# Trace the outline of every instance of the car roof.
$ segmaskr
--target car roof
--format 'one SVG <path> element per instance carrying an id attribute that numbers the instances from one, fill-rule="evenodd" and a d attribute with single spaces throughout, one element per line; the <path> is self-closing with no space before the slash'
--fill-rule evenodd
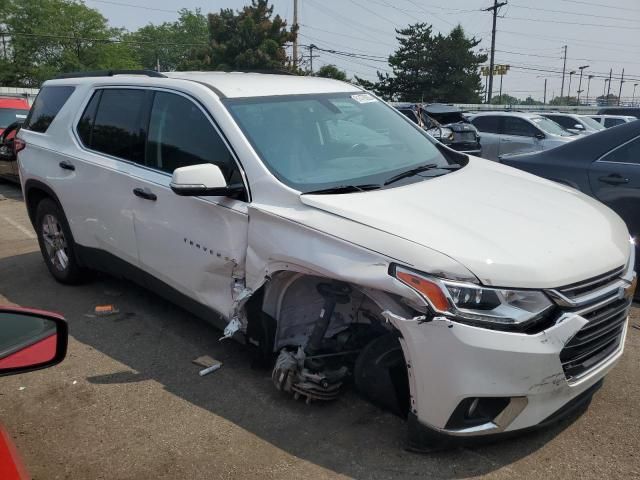
<path id="1" fill-rule="evenodd" d="M 0 108 L 23 109 L 29 109 L 30 107 L 27 101 L 23 99 L 19 98 L 5 97 L 0 97 Z"/>
<path id="2" fill-rule="evenodd" d="M 319 77 L 278 74 L 234 72 L 164 72 L 160 75 L 149 76 L 142 74 L 118 72 L 112 75 L 85 75 L 81 73 L 47 81 L 45 85 L 71 85 L 101 83 L 107 81 L 113 84 L 130 83 L 141 86 L 159 86 L 168 79 L 192 81 L 210 87 L 220 98 L 237 98 L 308 94 L 341 93 L 364 93 L 363 89 L 347 82 Z"/>
<path id="3" fill-rule="evenodd" d="M 486 111 L 482 112 L 479 112 L 469 115 L 472 118 L 483 116 L 491 115 L 504 116 L 513 116 L 528 119 L 540 117 L 540 114 L 536 112 L 526 112 L 508 111 L 510 112 L 502 111 Z"/>
<path id="4" fill-rule="evenodd" d="M 225 97 L 232 98 L 255 97 L 286 95 L 335 93 L 350 92 L 361 92 L 361 89 L 349 83 L 341 81 L 319 77 L 237 72 L 170 72 L 163 74 L 170 78 L 190 80 L 205 84 L 222 93 Z"/>

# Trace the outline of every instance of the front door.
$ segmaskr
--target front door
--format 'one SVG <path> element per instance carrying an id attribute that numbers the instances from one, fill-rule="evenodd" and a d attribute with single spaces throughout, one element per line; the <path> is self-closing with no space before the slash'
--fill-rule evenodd
<path id="1" fill-rule="evenodd" d="M 514 153 L 531 152 L 539 149 L 538 144 L 538 139 L 534 136 L 538 133 L 536 128 L 524 119 L 516 117 L 504 116 L 502 123 L 499 150 L 499 155 Z"/>
<path id="2" fill-rule="evenodd" d="M 626 223 L 631 235 L 635 237 L 640 236 L 640 136 L 611 151 L 597 161 L 592 164 L 589 173 L 590 186 L 597 199 L 604 203 L 617 213 Z M 640 255 L 636 254 L 636 271 L 640 265 Z"/>
<path id="3" fill-rule="evenodd" d="M 238 165 L 207 112 L 189 97 L 173 92 L 155 91 L 152 100 L 144 165 L 134 166 L 131 173 L 136 197 L 134 212 L 135 231 L 141 267 L 153 276 L 191 299 L 228 317 L 232 314 L 235 282 L 244 278 L 244 266 L 247 247 L 248 214 L 246 200 L 221 197 L 184 197 L 174 194 L 170 187 L 172 173 L 176 168 L 209 162 L 218 165 L 224 173 L 228 183 L 241 183 L 242 179 Z"/>

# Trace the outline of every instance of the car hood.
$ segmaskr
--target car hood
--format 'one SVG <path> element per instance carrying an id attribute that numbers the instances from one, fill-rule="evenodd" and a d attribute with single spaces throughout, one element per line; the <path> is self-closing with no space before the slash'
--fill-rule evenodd
<path id="1" fill-rule="evenodd" d="M 388 233 L 387 254 L 397 258 L 402 244 L 396 241 L 399 237 L 443 253 L 465 266 L 484 284 L 507 287 L 548 288 L 563 286 L 601 274 L 625 264 L 630 254 L 629 233 L 623 221 L 606 206 L 575 190 L 512 168 L 482 159 L 470 157 L 469 164 L 461 170 L 442 176 L 404 186 L 375 191 L 338 195 L 319 195 L 301 194 L 300 199 L 306 205 Z"/>

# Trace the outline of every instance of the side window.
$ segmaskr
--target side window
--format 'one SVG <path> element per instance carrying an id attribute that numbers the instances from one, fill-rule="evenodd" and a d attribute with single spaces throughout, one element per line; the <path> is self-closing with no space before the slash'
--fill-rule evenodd
<path id="1" fill-rule="evenodd" d="M 412 121 L 417 124 L 418 123 L 418 119 L 416 115 L 413 110 L 407 109 L 401 109 L 400 112 L 407 117 Z"/>
<path id="2" fill-rule="evenodd" d="M 45 133 L 56 116 L 76 88 L 69 86 L 45 86 L 40 91 L 28 115 L 22 128 L 36 132 Z"/>
<path id="3" fill-rule="evenodd" d="M 97 110 L 102 93 L 102 89 L 94 93 L 81 118 L 78 124 L 77 131 L 82 142 L 86 147 L 92 148 L 92 130 L 94 126 Z"/>
<path id="4" fill-rule="evenodd" d="M 480 132 L 489 133 L 499 133 L 499 122 L 500 118 L 497 116 L 480 116 L 473 119 L 472 123 Z"/>
<path id="5" fill-rule="evenodd" d="M 637 138 L 604 156 L 602 159 L 603 161 L 619 163 L 623 163 L 640 164 L 640 137 Z"/>
<path id="6" fill-rule="evenodd" d="M 504 117 L 503 132 L 501 133 L 508 135 L 531 137 L 534 137 L 538 133 L 536 128 L 528 122 L 520 118 L 514 117 Z"/>
<path id="7" fill-rule="evenodd" d="M 153 103 L 150 119 L 146 159 L 145 164 L 150 167 L 171 173 L 177 168 L 197 164 L 212 163 L 220 167 L 228 183 L 238 183 L 242 181 L 236 164 L 232 156 L 222 139 L 209 120 L 198 107 L 195 103 L 179 95 L 162 92 L 156 92 Z"/>
<path id="8" fill-rule="evenodd" d="M 615 118 L 605 118 L 604 125 L 607 128 L 611 127 L 625 123 L 623 119 Z"/>
<path id="9" fill-rule="evenodd" d="M 567 129 L 575 129 L 575 125 L 579 122 L 570 117 L 559 116 L 555 116 L 551 115 L 553 116 L 548 116 L 548 118 L 557 123 L 563 127 Z"/>
<path id="10" fill-rule="evenodd" d="M 143 163 L 145 146 L 146 134 L 144 127 L 144 115 L 147 91 L 139 89 L 105 89 L 100 92 L 96 93 L 88 105 L 78 126 L 78 133 L 86 146 L 96 151 L 134 162 Z M 88 128 L 92 121 L 94 127 Z"/>

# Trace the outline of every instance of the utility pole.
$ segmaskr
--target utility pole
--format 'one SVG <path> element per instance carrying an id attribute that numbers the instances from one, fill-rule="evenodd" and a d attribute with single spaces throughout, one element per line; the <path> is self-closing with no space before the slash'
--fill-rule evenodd
<path id="1" fill-rule="evenodd" d="M 501 73 L 500 78 L 500 88 L 499 92 L 500 102 L 502 105 L 502 93 L 503 79 L 504 75 L 505 74 Z"/>
<path id="2" fill-rule="evenodd" d="M 496 28 L 497 16 L 498 11 L 501 6 L 507 5 L 507 1 L 502 2 L 498 2 L 498 0 L 494 0 L 494 6 L 484 9 L 486 11 L 492 11 L 493 16 L 492 37 L 490 57 L 489 76 L 489 82 L 487 102 L 489 105 L 491 101 L 493 89 L 493 71 L 494 67 L 495 47 Z"/>
<path id="3" fill-rule="evenodd" d="M 636 88 L 638 85 L 638 83 L 635 83 L 634 86 L 632 100 L 632 106 L 636 105 L 635 104 L 635 94 Z"/>
<path id="4" fill-rule="evenodd" d="M 564 45 L 563 50 L 564 48 L 564 60 L 562 78 L 561 89 L 561 93 L 560 98 L 562 99 L 564 93 L 564 89 L 565 73 L 566 69 L 567 51 L 567 45 Z"/>
<path id="5" fill-rule="evenodd" d="M 621 77 L 619 90 L 618 101 L 618 106 L 620 106 L 621 102 L 622 87 L 624 82 L 624 68 L 623 68 Z"/>
<path id="6" fill-rule="evenodd" d="M 610 75 L 608 81 L 608 85 L 606 98 L 607 106 L 609 103 L 609 98 L 611 86 L 612 73 L 612 69 L 610 69 Z"/>
<path id="7" fill-rule="evenodd" d="M 543 106 L 546 105 L 547 91 L 547 80 L 545 77 L 544 82 L 544 91 L 543 102 Z"/>
<path id="8" fill-rule="evenodd" d="M 589 104 L 589 100 L 590 84 L 592 78 L 594 78 L 594 75 L 589 75 L 588 78 L 588 83 L 586 99 L 587 104 Z"/>
<path id="9" fill-rule="evenodd" d="M 583 74 L 583 70 L 589 67 L 589 65 L 586 65 L 578 67 L 580 71 L 580 76 L 577 101 L 578 107 L 580 104 L 580 96 L 582 91 L 581 86 Z"/>
<path id="10" fill-rule="evenodd" d="M 292 52 L 293 58 L 293 62 L 294 70 L 297 66 L 298 60 L 298 43 L 297 39 L 298 33 L 298 0 L 293 0 L 293 26 L 296 32 L 295 39 L 294 37 L 293 44 Z"/>

